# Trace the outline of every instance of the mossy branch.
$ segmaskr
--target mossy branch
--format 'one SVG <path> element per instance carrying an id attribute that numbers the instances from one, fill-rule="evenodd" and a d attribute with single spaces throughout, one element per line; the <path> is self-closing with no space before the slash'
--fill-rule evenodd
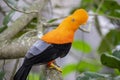
<path id="1" fill-rule="evenodd" d="M 62 73 L 58 71 L 55 69 L 53 69 L 47 68 L 46 75 L 46 80 L 63 80 Z"/>
<path id="2" fill-rule="evenodd" d="M 32 13 L 26 14 L 22 14 L 22 16 L 21 16 L 16 20 L 12 23 L 12 25 L 8 27 L 5 31 L 0 34 L 0 43 L 2 43 L 2 45 L 0 45 L 0 57 L 1 61 L 3 59 L 16 59 L 24 57 L 25 54 L 30 47 L 35 41 L 39 39 L 37 36 L 37 32 L 38 31 L 42 32 L 42 27 L 43 27 L 41 23 L 41 14 L 40 16 L 42 8 L 47 4 L 45 3 L 50 1 L 48 0 L 37 0 L 38 2 L 33 4 L 28 10 L 32 11 L 36 10 L 34 11 L 38 10 L 38 13 Z M 22 37 L 10 42 L 8 42 L 11 38 L 12 38 L 19 32 L 34 18 L 37 17 L 38 19 L 37 30 L 37 31 L 35 31 L 29 32 L 23 35 Z M 63 80 L 62 75 L 60 72 L 54 69 L 52 69 L 45 67 L 44 71 L 47 73 L 43 75 L 45 76 L 47 80 Z M 30 36 L 31 34 L 35 34 L 31 36 Z M 13 72 L 14 74 L 15 69 Z M 12 75 L 11 79 L 13 77 Z M 6 42 L 4 42 L 5 40 Z"/>

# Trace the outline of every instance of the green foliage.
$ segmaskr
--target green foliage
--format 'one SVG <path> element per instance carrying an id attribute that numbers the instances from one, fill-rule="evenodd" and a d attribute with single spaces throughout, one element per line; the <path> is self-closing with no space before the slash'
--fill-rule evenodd
<path id="1" fill-rule="evenodd" d="M 70 73 L 76 71 L 77 64 L 70 64 L 66 65 L 63 69 L 63 75 L 65 76 Z"/>
<path id="2" fill-rule="evenodd" d="M 105 53 L 101 55 L 101 60 L 102 64 L 112 68 L 118 68 L 116 69 L 120 70 L 120 50 L 117 50 L 113 51 L 112 55 Z"/>
<path id="3" fill-rule="evenodd" d="M 79 72 L 90 71 L 95 72 L 101 69 L 101 68 L 100 64 L 96 61 L 95 60 L 90 62 L 85 61 L 81 61 L 78 63 L 74 64 L 70 64 L 66 65 L 63 69 L 63 75 L 65 76 L 72 72 L 76 71 Z"/>
<path id="4" fill-rule="evenodd" d="M 35 29 L 37 24 L 37 18 L 34 18 L 30 21 L 31 22 L 26 25 L 26 29 Z"/>
<path id="5" fill-rule="evenodd" d="M 91 46 L 87 43 L 84 41 L 80 40 L 76 40 L 72 43 L 72 47 L 76 50 L 81 51 L 84 53 L 90 53 L 91 51 Z"/>
<path id="6" fill-rule="evenodd" d="M 24 29 L 15 35 L 12 39 L 14 39 L 18 38 L 28 31 L 36 28 L 37 20 L 36 18 L 33 19 L 29 22 L 31 23 L 28 23 Z"/>
<path id="7" fill-rule="evenodd" d="M 120 44 L 120 31 L 118 30 L 110 30 L 109 34 L 108 32 L 107 34 L 102 40 L 98 49 L 99 54 L 100 53 L 107 52 L 111 53 L 111 51 L 114 47 L 115 48 L 116 45 Z"/>
<path id="8" fill-rule="evenodd" d="M 78 7 L 76 7 L 70 13 L 73 13 L 76 9 L 83 8 L 87 10 L 92 10 L 92 11 L 95 11 L 99 4 L 96 4 L 100 2 L 99 0 L 96 1 L 95 0 L 81 0 L 80 5 Z M 96 3 L 96 2 L 98 2 Z"/>
<path id="9" fill-rule="evenodd" d="M 0 33 L 4 31 L 8 26 L 7 25 L 11 19 L 14 14 L 14 11 L 11 11 L 4 17 L 3 24 L 0 28 Z"/>
<path id="10" fill-rule="evenodd" d="M 23 34 L 27 32 L 28 31 L 21 31 L 15 35 L 12 39 L 14 39 L 18 38 L 23 35 Z"/>
<path id="11" fill-rule="evenodd" d="M 90 59 L 88 63 L 88 61 L 80 61 L 78 65 L 77 64 L 77 69 L 79 72 L 90 71 L 95 72 L 101 69 L 101 65 L 95 60 L 91 60 L 90 62 Z"/>
<path id="12" fill-rule="evenodd" d="M 3 80 L 3 78 L 5 74 L 5 72 L 1 71 L 0 72 L 0 80 Z"/>
<path id="13" fill-rule="evenodd" d="M 102 64 L 112 68 L 116 68 L 120 69 L 120 59 L 112 55 L 106 53 L 105 55 L 105 53 L 101 55 L 101 60 Z"/>
<path id="14" fill-rule="evenodd" d="M 92 78 L 96 78 L 101 77 L 102 78 L 109 77 L 109 75 L 105 74 L 101 74 L 94 72 L 87 72 L 83 73 L 87 76 L 88 76 Z"/>
<path id="15" fill-rule="evenodd" d="M 120 5 L 114 0 L 109 0 L 111 1 L 107 0 L 104 0 L 104 3 L 103 3 L 101 8 L 99 12 L 102 12 L 100 13 L 104 14 L 116 17 L 120 17 Z M 111 7 L 111 5 L 112 5 L 112 6 Z"/>
<path id="16" fill-rule="evenodd" d="M 120 5 L 114 0 L 104 0 L 104 1 L 98 13 L 101 14 L 105 14 L 110 16 L 119 17 L 120 17 L 120 9 L 119 11 Z M 95 12 L 97 11 L 95 10 L 97 10 L 99 5 L 102 0 L 96 0 L 98 1 L 94 0 L 82 0 L 82 1 L 79 7 L 85 8 L 87 10 L 91 10 Z M 112 5 L 112 6 L 111 7 L 111 5 Z"/>
<path id="17" fill-rule="evenodd" d="M 97 8 L 99 4 L 97 3 L 100 3 L 100 0 L 94 1 L 96 0 L 82 0 L 81 4 L 80 2 L 80 7 L 81 7 L 87 10 L 91 10 L 95 11 Z"/>
<path id="18" fill-rule="evenodd" d="M 85 72 L 83 73 L 79 76 L 78 76 L 76 80 L 112 80 L 110 76 L 111 75 L 106 74 L 102 74 L 94 72 Z"/>
<path id="19" fill-rule="evenodd" d="M 105 74 L 93 72 L 87 72 L 89 71 L 85 72 L 84 72 L 78 76 L 76 80 L 120 80 L 120 76 L 115 76 L 115 77 L 109 74 Z"/>
<path id="20" fill-rule="evenodd" d="M 4 25 L 0 27 L 0 33 L 4 31 L 7 27 L 8 26 L 4 26 Z"/>
<path id="21" fill-rule="evenodd" d="M 57 21 L 58 19 L 59 18 L 55 18 L 50 20 L 46 23 L 51 23 Z"/>
<path id="22" fill-rule="evenodd" d="M 102 0 L 82 0 L 80 3 L 80 5 L 72 10 L 70 13 L 73 13 L 76 9 L 81 8 L 83 8 L 89 11 L 89 10 L 95 12 L 96 14 L 96 11 L 97 11 L 97 13 L 97 14 L 104 15 L 111 20 L 112 23 L 118 25 L 119 27 L 120 23 L 120 8 L 119 10 L 120 6 L 116 0 L 104 0 L 102 4 L 101 3 Z M 100 8 L 99 7 L 100 6 L 98 5 L 102 5 Z M 118 18 L 119 18 L 119 20 L 115 19 Z M 99 8 L 99 10 L 98 12 L 97 10 L 98 10 L 98 8 Z"/>
<path id="23" fill-rule="evenodd" d="M 28 77 L 29 80 L 40 80 L 40 75 L 38 74 L 30 73 Z"/>
<path id="24" fill-rule="evenodd" d="M 116 50 L 114 51 L 113 51 L 112 55 L 120 59 L 120 50 Z"/>
<path id="25" fill-rule="evenodd" d="M 15 12 L 16 11 L 11 11 L 4 17 L 3 24 L 3 25 L 7 25 L 11 19 Z"/>

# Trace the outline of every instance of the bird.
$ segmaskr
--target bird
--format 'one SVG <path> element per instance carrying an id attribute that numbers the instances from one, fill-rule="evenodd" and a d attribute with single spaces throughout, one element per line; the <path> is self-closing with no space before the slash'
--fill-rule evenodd
<path id="1" fill-rule="evenodd" d="M 14 76 L 13 80 L 26 80 L 29 73 L 33 65 L 40 64 L 40 65 L 45 64 L 49 65 L 49 66 L 54 68 L 58 70 L 58 71 L 62 71 L 59 67 L 54 64 L 55 59 L 58 58 L 62 58 L 66 56 L 68 54 L 71 47 L 72 43 L 73 42 L 75 33 L 80 26 L 81 25 L 86 23 L 88 19 L 88 14 L 86 10 L 84 9 L 78 9 L 74 11 L 73 14 L 72 14 L 68 16 L 64 19 L 63 20 L 56 28 L 50 31 L 43 35 L 40 39 L 35 42 L 27 52 L 26 54 L 22 65 L 18 70 Z"/>

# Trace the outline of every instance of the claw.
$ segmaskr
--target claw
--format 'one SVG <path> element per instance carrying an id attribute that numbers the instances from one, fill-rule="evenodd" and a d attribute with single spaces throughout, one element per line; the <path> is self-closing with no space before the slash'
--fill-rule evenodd
<path id="1" fill-rule="evenodd" d="M 60 72 L 62 72 L 62 69 L 56 65 L 52 62 L 48 63 L 49 68 L 53 68 L 59 71 Z"/>

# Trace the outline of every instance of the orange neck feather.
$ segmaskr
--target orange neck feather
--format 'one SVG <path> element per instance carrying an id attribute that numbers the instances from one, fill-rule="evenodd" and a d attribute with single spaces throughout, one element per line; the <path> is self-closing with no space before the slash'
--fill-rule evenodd
<path id="1" fill-rule="evenodd" d="M 74 32 L 65 30 L 63 29 L 56 28 L 56 29 L 51 31 L 44 35 L 41 39 L 46 42 L 49 43 L 58 44 L 71 43 L 72 43 L 74 36 Z"/>

